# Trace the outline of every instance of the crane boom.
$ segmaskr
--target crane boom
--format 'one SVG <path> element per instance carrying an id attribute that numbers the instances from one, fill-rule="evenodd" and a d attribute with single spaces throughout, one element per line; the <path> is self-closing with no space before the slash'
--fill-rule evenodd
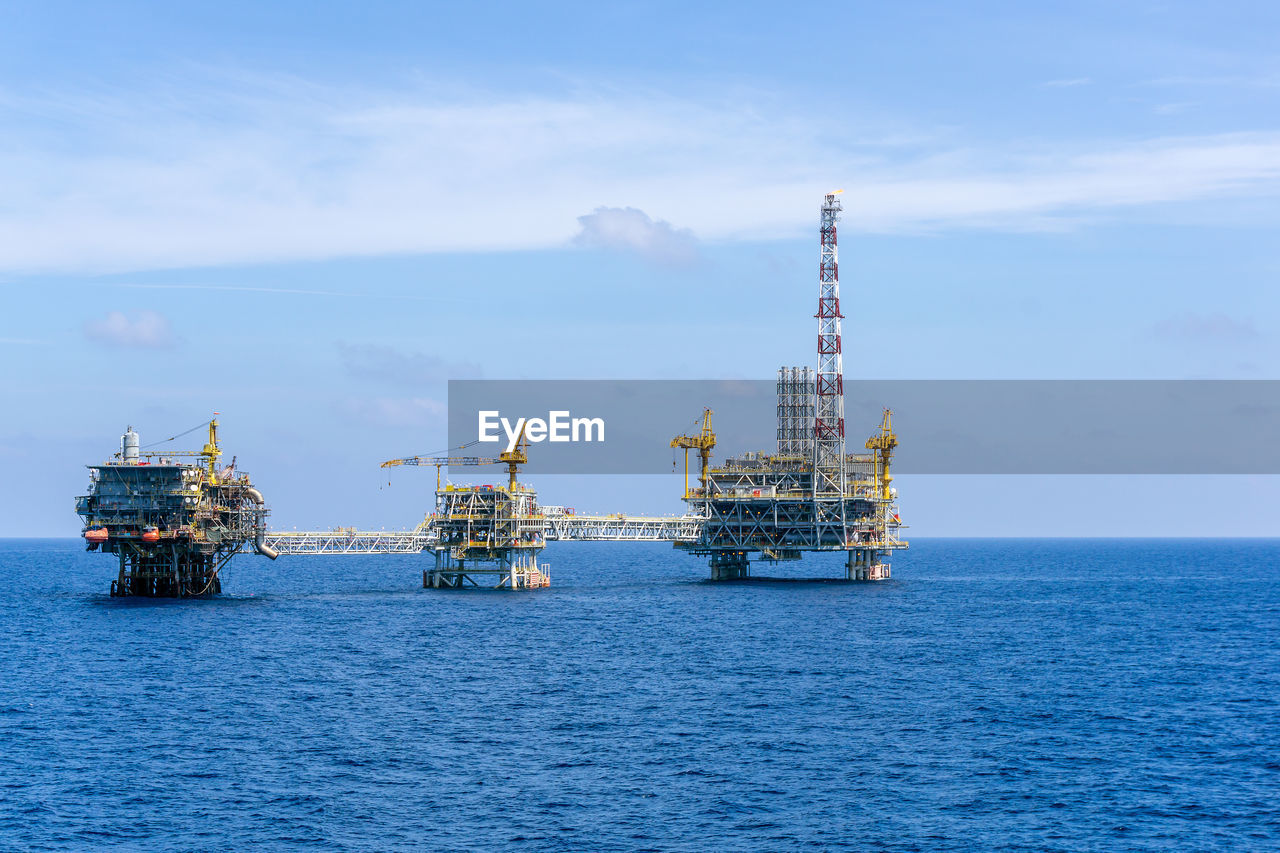
<path id="1" fill-rule="evenodd" d="M 470 467 L 501 464 L 507 466 L 509 475 L 508 489 L 514 491 L 517 479 L 519 465 L 527 463 L 528 439 L 523 430 L 513 450 L 503 452 L 497 457 L 451 456 L 416 456 L 393 459 L 383 462 L 380 467 L 385 468 L 407 466 L 434 465 L 437 470 L 437 492 L 441 484 L 441 470 L 449 465 Z"/>
<path id="2" fill-rule="evenodd" d="M 470 466 L 475 466 L 498 463 L 496 459 L 476 457 L 430 456 L 414 456 L 410 457 L 389 460 L 382 463 L 380 467 L 385 468 L 403 466 L 436 465 L 445 466 L 449 465 Z"/>
<path id="3" fill-rule="evenodd" d="M 437 473 L 437 479 L 436 490 L 439 491 L 441 486 L 441 470 L 450 465 L 472 467 L 486 465 L 499 464 L 500 459 L 465 456 L 413 456 L 409 457 L 388 460 L 382 463 L 380 467 L 385 468 L 404 466 L 411 466 L 432 465 L 436 467 Z"/>

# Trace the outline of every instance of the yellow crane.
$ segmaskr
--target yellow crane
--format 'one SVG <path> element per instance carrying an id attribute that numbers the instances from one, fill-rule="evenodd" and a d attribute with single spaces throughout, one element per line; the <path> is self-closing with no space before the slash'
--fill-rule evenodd
<path id="1" fill-rule="evenodd" d="M 441 470 L 451 465 L 470 467 L 503 464 L 508 466 L 509 480 L 508 491 L 513 490 L 516 483 L 519 465 L 527 463 L 528 440 L 523 433 L 512 451 L 503 451 L 498 457 L 452 456 L 416 456 L 387 460 L 379 466 L 383 468 L 409 466 L 434 465 L 437 471 L 437 481 L 436 490 L 439 491 L 441 486 Z"/>
<path id="2" fill-rule="evenodd" d="M 385 468 L 404 466 L 434 465 L 437 470 L 437 483 L 436 490 L 439 491 L 441 484 L 441 469 L 450 465 L 463 466 L 476 466 L 497 464 L 497 460 L 488 458 L 464 456 L 415 456 L 403 458 L 392 459 L 382 463 L 380 467 Z"/>
<path id="3" fill-rule="evenodd" d="M 208 441 L 198 454 L 205 459 L 210 482 L 216 484 L 218 480 L 215 467 L 217 461 L 222 455 L 218 443 L 218 421 L 216 416 L 220 413 L 215 412 L 213 417 L 208 424 Z"/>
<path id="4" fill-rule="evenodd" d="M 701 431 L 696 434 L 679 435 L 671 440 L 670 447 L 684 449 L 685 496 L 689 497 L 689 450 L 699 450 L 701 464 L 700 479 L 704 495 L 707 495 L 709 462 L 711 450 L 716 446 L 716 439 L 712 426 L 711 418 L 713 410 L 705 407 Z"/>
<path id="5" fill-rule="evenodd" d="M 497 462 L 507 465 L 509 476 L 508 494 L 513 494 L 516 486 L 519 465 L 527 463 L 528 459 L 527 454 L 529 442 L 523 430 L 520 437 L 512 450 L 505 451 L 499 455 Z"/>
<path id="6" fill-rule="evenodd" d="M 886 407 L 883 412 L 883 418 L 879 431 L 868 438 L 865 444 L 866 448 L 875 452 L 876 462 L 876 475 L 880 485 L 882 499 L 889 500 L 891 496 L 889 483 L 893 480 L 890 474 L 890 463 L 893 451 L 898 444 L 897 436 L 892 430 L 892 425 L 891 421 L 892 411 Z"/>
<path id="7" fill-rule="evenodd" d="M 222 454 L 218 441 L 218 412 L 214 412 L 211 420 L 169 438 L 145 446 L 152 447 L 169 442 L 186 435 L 204 426 L 208 426 L 208 440 L 200 451 L 165 450 L 161 451 L 143 451 L 140 455 L 148 458 L 163 457 L 190 457 L 202 460 L 200 464 L 208 476 L 210 484 L 219 484 L 219 473 L 215 465 Z M 223 469 L 224 476 L 228 469 Z M 233 464 L 230 468 L 235 469 Z"/>

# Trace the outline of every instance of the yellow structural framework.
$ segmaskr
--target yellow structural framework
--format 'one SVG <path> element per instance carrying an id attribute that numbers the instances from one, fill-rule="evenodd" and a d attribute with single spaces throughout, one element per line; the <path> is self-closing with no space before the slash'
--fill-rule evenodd
<path id="1" fill-rule="evenodd" d="M 880 497 L 884 500 L 891 500 L 890 485 L 892 478 L 890 471 L 890 464 L 893 451 L 898 444 L 897 436 L 892 430 L 892 411 L 886 407 L 883 411 L 882 423 L 878 432 L 867 439 L 865 447 L 874 452 L 875 460 L 875 475 L 881 490 Z"/>
<path id="2" fill-rule="evenodd" d="M 690 449 L 699 451 L 701 465 L 700 480 L 705 495 L 708 484 L 708 474 L 710 454 L 717 442 L 712 426 L 713 409 L 705 408 L 701 430 L 698 434 L 679 435 L 672 439 L 670 447 L 684 449 L 684 492 L 686 497 L 690 496 L 689 483 L 689 453 Z"/>

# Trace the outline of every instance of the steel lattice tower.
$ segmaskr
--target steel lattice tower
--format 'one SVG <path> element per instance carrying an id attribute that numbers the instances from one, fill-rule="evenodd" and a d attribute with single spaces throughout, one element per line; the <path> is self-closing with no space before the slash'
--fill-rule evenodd
<path id="1" fill-rule="evenodd" d="M 842 494 L 845 490 L 845 442 L 841 320 L 839 291 L 837 233 L 837 220 L 842 208 L 836 191 L 825 195 L 821 209 L 819 297 L 816 317 L 818 321 L 817 367 L 814 422 L 814 490 Z"/>

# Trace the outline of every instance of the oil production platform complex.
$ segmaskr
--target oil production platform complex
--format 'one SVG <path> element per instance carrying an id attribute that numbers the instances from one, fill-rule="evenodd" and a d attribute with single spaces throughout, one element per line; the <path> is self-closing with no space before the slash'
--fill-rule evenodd
<path id="1" fill-rule="evenodd" d="M 437 473 L 434 511 L 412 531 L 362 531 L 352 528 L 307 532 L 267 531 L 264 498 L 232 464 L 218 469 L 217 420 L 209 422 L 209 440 L 201 451 L 184 454 L 140 453 L 137 433 L 129 428 L 113 461 L 91 467 L 90 493 L 76 500 L 87 548 L 118 555 L 119 571 L 111 595 L 181 597 L 219 593 L 219 571 L 233 555 L 249 548 L 274 560 L 279 554 L 431 553 L 433 563 L 423 571 L 423 587 L 533 589 L 550 586 L 549 565 L 538 560 L 548 541 L 670 541 L 678 549 L 709 560 L 712 581 L 749 579 L 751 559 L 772 563 L 800 559 L 804 552 L 845 552 L 844 578 L 853 582 L 889 579 L 891 552 L 905 548 L 890 468 L 897 442 L 888 408 L 861 453 L 849 453 L 846 446 L 837 234 L 839 191 L 825 195 L 821 208 L 816 367 L 782 367 L 777 374 L 776 447 L 771 451 L 747 452 L 711 466 L 716 439 L 710 409 L 704 410 L 700 431 L 673 437 L 669 446 L 685 451 L 684 516 L 582 515 L 564 507 L 539 505 L 535 489 L 518 481 L 519 467 L 529 459 L 526 439 L 496 458 L 443 455 L 387 460 L 382 467 L 435 466 Z M 501 465 L 507 468 L 506 485 L 459 485 L 441 481 L 442 468 Z M 697 486 L 689 484 L 689 452 L 697 452 L 700 466 Z M 186 463 L 172 457 L 195 457 Z"/>
<path id="2" fill-rule="evenodd" d="M 777 440 L 775 452 L 751 452 L 726 459 L 720 467 L 710 467 L 710 450 L 716 445 L 709 409 L 705 411 L 700 433 L 675 437 L 670 446 L 685 449 L 686 488 L 684 498 L 691 516 L 700 520 L 696 536 L 674 540 L 675 548 L 709 558 L 713 581 L 750 577 L 750 557 L 773 562 L 799 559 L 805 551 L 843 551 L 847 554 L 845 570 L 847 580 L 882 580 L 890 577 L 890 553 L 908 546 L 898 535 L 901 527 L 889 465 L 898 440 L 892 430 L 891 411 L 885 408 L 879 430 L 864 443 L 868 454 L 846 453 L 837 227 L 841 206 L 838 191 L 825 195 L 821 209 L 816 368 L 783 367 L 777 373 Z M 701 466 L 699 486 L 690 490 L 687 483 L 688 455 L 692 449 L 699 452 Z"/>

